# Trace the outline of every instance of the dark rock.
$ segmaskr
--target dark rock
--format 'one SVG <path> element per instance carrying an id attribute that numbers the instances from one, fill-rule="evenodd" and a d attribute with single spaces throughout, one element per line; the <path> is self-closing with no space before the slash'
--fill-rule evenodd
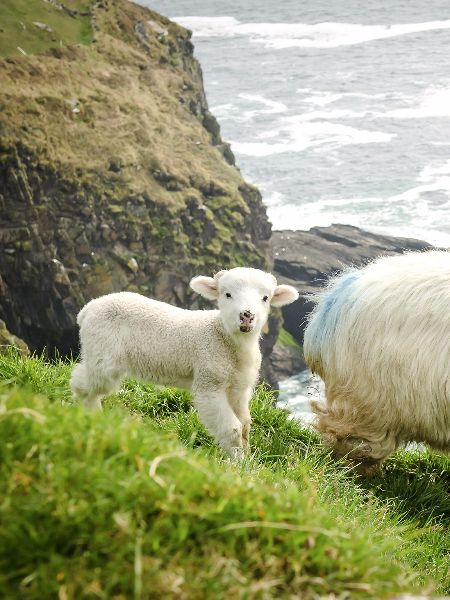
<path id="1" fill-rule="evenodd" d="M 175 176 L 162 170 L 153 170 L 153 177 L 163 186 L 169 191 L 177 191 L 182 190 L 183 186 L 182 182 L 178 180 Z"/>
<path id="2" fill-rule="evenodd" d="M 220 151 L 225 159 L 231 166 L 235 166 L 235 157 L 231 149 L 231 148 L 230 144 L 226 142 L 221 142 L 223 143 L 217 144 L 218 151 L 219 150 Z"/>
<path id="3" fill-rule="evenodd" d="M 413 239 L 392 237 L 368 232 L 349 225 L 334 224 L 328 227 L 314 227 L 307 231 L 274 231 L 270 243 L 274 258 L 274 271 L 279 282 L 291 284 L 300 292 L 300 298 L 294 303 L 283 308 L 284 327 L 299 343 L 303 344 L 303 334 L 307 317 L 313 306 L 307 295 L 317 292 L 324 284 L 329 276 L 338 272 L 350 265 L 361 266 L 377 256 L 401 254 L 406 250 L 423 250 L 433 247 L 426 242 Z"/>
<path id="4" fill-rule="evenodd" d="M 294 374 L 306 369 L 306 364 L 305 364 L 300 346 L 286 346 L 279 343 L 276 343 L 269 358 L 273 380 L 278 382 L 289 377 Z"/>
<path id="5" fill-rule="evenodd" d="M 211 140 L 214 145 L 216 145 L 221 142 L 220 133 L 220 127 L 216 119 L 209 110 L 203 110 L 203 118 L 202 122 L 204 127 L 211 135 Z"/>
<path id="6" fill-rule="evenodd" d="M 120 159 L 111 159 L 109 163 L 109 171 L 111 171 L 116 173 L 120 172 L 122 168 L 122 164 Z"/>

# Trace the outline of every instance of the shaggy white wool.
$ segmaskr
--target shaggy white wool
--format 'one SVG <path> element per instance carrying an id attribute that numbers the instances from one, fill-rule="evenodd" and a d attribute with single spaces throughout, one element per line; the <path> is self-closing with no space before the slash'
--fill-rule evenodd
<path id="1" fill-rule="evenodd" d="M 101 401 L 104 396 L 118 389 L 125 376 L 147 381 L 191 389 L 193 393 L 193 401 L 202 422 L 225 450 L 233 454 L 248 443 L 251 419 L 248 404 L 259 373 L 261 358 L 259 340 L 262 328 L 267 320 L 271 305 L 280 306 L 294 301 L 299 295 L 291 286 L 279 285 L 271 274 L 249 268 L 236 268 L 219 272 L 214 278 L 199 276 L 190 281 L 192 289 L 210 300 L 218 301 L 219 310 L 185 310 L 130 292 L 113 293 L 91 301 L 78 314 L 78 323 L 80 327 L 81 361 L 72 371 L 71 386 L 74 395 L 83 398 L 88 408 L 101 408 Z"/>
<path id="2" fill-rule="evenodd" d="M 450 252 L 428 251 L 381 258 L 360 269 L 351 269 L 331 281 L 323 293 L 318 296 L 317 303 L 305 332 L 304 347 L 306 362 L 325 381 L 326 403 L 313 403 L 318 428 L 339 456 L 349 454 L 356 459 L 375 463 L 382 460 L 404 442 L 411 441 L 424 442 L 437 449 L 446 450 L 450 449 Z"/>

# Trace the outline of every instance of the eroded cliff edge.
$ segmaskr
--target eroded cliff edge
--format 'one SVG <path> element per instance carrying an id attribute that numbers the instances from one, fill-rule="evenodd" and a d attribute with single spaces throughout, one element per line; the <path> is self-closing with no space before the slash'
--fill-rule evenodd
<path id="1" fill-rule="evenodd" d="M 34 45 L 25 38 L 19 51 L 4 50 L 0 63 L 0 318 L 35 351 L 58 349 L 63 355 L 77 348 L 76 312 L 90 298 L 116 290 L 133 290 L 182 306 L 196 306 L 198 301 L 188 290 L 188 281 L 196 274 L 210 274 L 227 266 L 248 265 L 269 269 L 268 242 L 271 232 L 259 191 L 242 180 L 228 145 L 221 140 L 219 127 L 207 107 L 199 64 L 194 57 L 189 31 L 149 10 L 123 0 L 95 2 L 67 2 L 67 6 L 53 2 L 45 4 L 48 30 L 35 25 L 32 7 L 42 8 L 42 0 L 29 0 L 22 21 L 36 39 Z M 69 46 L 64 39 L 66 23 L 72 27 Z M 27 45 L 38 50 L 39 54 L 29 54 Z M 265 343 L 270 345 L 276 336 L 274 332 Z"/>

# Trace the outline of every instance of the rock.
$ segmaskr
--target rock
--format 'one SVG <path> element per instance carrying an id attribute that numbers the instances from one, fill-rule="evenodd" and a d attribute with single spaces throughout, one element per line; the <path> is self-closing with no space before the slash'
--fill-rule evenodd
<path id="1" fill-rule="evenodd" d="M 289 377 L 294 374 L 304 370 L 306 367 L 302 354 L 301 347 L 298 345 L 287 345 L 277 342 L 273 348 L 269 361 L 272 368 L 273 376 L 274 380 L 278 382 Z"/>
<path id="2" fill-rule="evenodd" d="M 318 291 L 330 275 L 338 272 L 350 265 L 358 266 L 382 254 L 387 255 L 399 254 L 406 250 L 422 250 L 431 248 L 431 245 L 423 241 L 374 234 L 349 225 L 334 224 L 328 227 L 314 227 L 307 231 L 274 231 L 270 243 L 274 259 L 274 271 L 279 282 L 291 284 L 300 292 L 300 298 L 294 303 L 283 308 L 284 328 L 302 345 L 306 318 L 312 307 L 312 303 L 308 300 L 307 295 Z"/>
<path id="3" fill-rule="evenodd" d="M 203 118 L 202 123 L 205 128 L 211 135 L 212 142 L 215 146 L 221 142 L 220 133 L 220 127 L 216 119 L 209 110 L 203 110 Z"/>
<path id="4" fill-rule="evenodd" d="M 119 173 L 122 169 L 122 163 L 120 158 L 115 159 L 113 157 L 109 162 L 109 170 L 115 173 Z"/>
<path id="5" fill-rule="evenodd" d="M 139 267 L 137 262 L 135 258 L 133 257 L 128 260 L 127 265 L 132 272 L 136 273 L 139 271 Z"/>
<path id="6" fill-rule="evenodd" d="M 30 354 L 29 349 L 26 343 L 21 339 L 13 334 L 7 329 L 4 321 L 0 319 L 0 353 L 4 353 L 11 347 L 15 348 L 21 356 L 27 356 Z"/>
<path id="7" fill-rule="evenodd" d="M 153 20 L 149 20 L 145 23 L 159 36 L 164 37 L 168 35 L 168 29 L 162 26 L 158 23 Z"/>
<path id="8" fill-rule="evenodd" d="M 217 147 L 222 154 L 225 159 L 230 165 L 235 166 L 235 157 L 231 149 L 231 148 L 230 144 L 226 142 L 222 142 L 221 144 L 217 144 Z"/>
<path id="9" fill-rule="evenodd" d="M 33 24 L 40 29 L 48 32 L 52 32 L 54 30 L 44 23 L 35 21 Z"/>

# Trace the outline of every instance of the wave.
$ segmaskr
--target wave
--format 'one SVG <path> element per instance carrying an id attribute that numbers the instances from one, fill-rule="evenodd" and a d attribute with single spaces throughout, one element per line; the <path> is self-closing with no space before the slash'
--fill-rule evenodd
<path id="1" fill-rule="evenodd" d="M 421 171 L 416 181 L 421 184 L 389 198 L 390 202 L 399 202 L 403 201 L 415 206 L 416 212 L 421 210 L 420 205 L 416 204 L 421 201 L 425 201 L 426 209 L 430 208 L 430 203 L 433 207 L 433 210 L 442 210 L 443 208 L 450 209 L 450 159 L 443 163 L 437 162 L 427 166 Z M 428 197 L 431 192 L 442 192 L 441 196 Z"/>
<path id="2" fill-rule="evenodd" d="M 412 119 L 432 117 L 450 117 L 450 88 L 429 88 L 426 91 L 419 105 L 397 109 L 386 112 L 383 116 L 393 118 L 401 118 Z"/>
<path id="3" fill-rule="evenodd" d="M 450 159 L 443 161 L 436 161 L 423 168 L 416 178 L 417 185 L 391 196 L 385 197 L 380 196 L 348 198 L 331 197 L 308 201 L 300 205 L 290 203 L 286 197 L 276 197 L 276 202 L 266 202 L 268 206 L 268 215 L 275 229 L 298 229 L 307 230 L 314 226 L 328 226 L 337 221 L 360 227 L 381 234 L 422 239 L 441 247 L 450 247 L 450 226 L 448 219 L 450 208 Z"/>
<path id="4" fill-rule="evenodd" d="M 352 110 L 348 108 L 331 108 L 327 110 L 328 105 L 350 96 L 366 96 L 365 94 L 324 92 L 315 92 L 301 101 L 308 105 L 326 107 L 324 110 L 307 110 L 297 115 L 287 117 L 281 116 L 277 122 L 277 128 L 268 130 L 259 135 L 259 139 L 272 139 L 283 133 L 286 135 L 292 127 L 304 127 L 301 123 L 316 121 L 338 121 L 350 119 L 412 119 L 450 117 L 450 87 L 429 87 L 424 93 L 421 99 L 415 106 L 411 104 L 415 98 L 404 94 L 388 95 L 390 100 L 410 105 L 381 111 L 379 103 L 361 110 Z M 219 119 L 226 118 L 239 122 L 249 121 L 259 115 L 278 114 L 289 111 L 285 103 L 271 100 L 259 95 L 245 94 L 239 94 L 239 98 L 254 103 L 261 103 L 264 108 L 245 110 L 238 104 L 227 104 L 216 107 L 213 111 Z M 260 156 L 280 152 L 276 148 L 272 153 L 262 149 Z M 384 134 L 385 138 L 380 141 L 388 141 L 387 136 L 394 137 L 390 134 Z M 439 143 L 429 142 L 433 144 L 444 145 L 443 141 Z M 370 96 L 366 97 L 376 99 L 376 95 Z M 379 99 L 384 95 L 378 94 Z"/>
<path id="5" fill-rule="evenodd" d="M 226 16 L 216 17 L 186 16 L 176 16 L 171 18 L 172 20 L 193 31 L 193 37 L 234 37 L 238 35 L 237 30 L 239 28 L 240 22 L 233 17 Z"/>
<path id="6" fill-rule="evenodd" d="M 281 102 L 268 99 L 263 96 L 254 94 L 250 94 L 240 93 L 239 97 L 245 100 L 252 102 L 256 102 L 262 104 L 265 108 L 247 111 L 243 112 L 245 117 L 250 118 L 256 115 L 263 114 L 276 114 L 281 113 L 287 111 L 287 106 Z"/>
<path id="7" fill-rule="evenodd" d="M 340 93 L 326 92 L 313 92 L 313 94 L 302 101 L 304 102 L 320 106 L 324 106 L 335 102 L 343 98 L 344 94 Z"/>
<path id="8" fill-rule="evenodd" d="M 308 122 L 296 117 L 288 117 L 282 120 L 283 125 L 273 130 L 267 131 L 259 136 L 259 140 L 281 137 L 285 140 L 271 143 L 266 141 L 243 142 L 237 141 L 231 142 L 232 150 L 237 154 L 259 157 L 285 153 L 294 153 L 301 152 L 309 148 L 316 148 L 324 146 L 328 149 L 339 147 L 344 145 L 382 143 L 388 142 L 396 135 L 391 133 L 360 129 L 340 124 L 323 121 Z"/>
<path id="9" fill-rule="evenodd" d="M 392 38 L 414 33 L 450 29 L 450 20 L 431 21 L 420 23 L 385 25 L 368 25 L 332 22 L 325 22 L 316 24 L 294 23 L 243 23 L 232 17 L 227 16 L 217 17 L 178 16 L 173 19 L 193 31 L 194 37 L 228 37 L 245 36 L 249 37 L 251 42 L 263 44 L 267 47 L 274 49 L 283 49 L 296 47 L 311 48 L 333 48 L 364 43 L 377 40 Z"/>

